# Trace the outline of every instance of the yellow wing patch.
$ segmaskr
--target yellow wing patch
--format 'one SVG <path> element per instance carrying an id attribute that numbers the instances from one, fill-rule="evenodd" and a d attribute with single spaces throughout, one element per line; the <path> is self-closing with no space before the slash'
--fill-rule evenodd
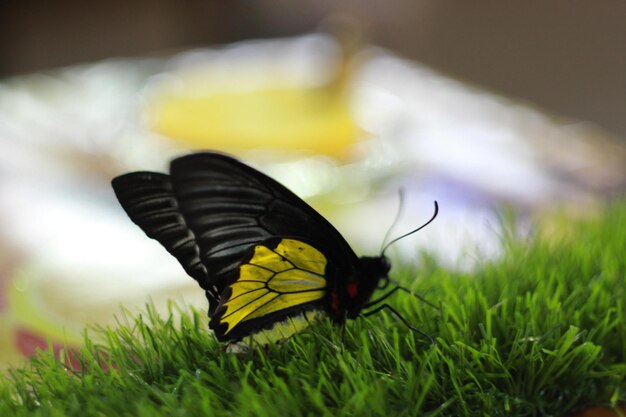
<path id="1" fill-rule="evenodd" d="M 244 339 L 244 343 L 251 346 L 253 343 L 262 344 L 266 344 L 280 340 L 284 340 L 305 329 L 313 324 L 322 320 L 326 315 L 323 311 L 318 310 L 304 312 L 294 317 L 290 317 L 283 321 L 275 323 L 273 327 L 269 329 L 264 329 L 259 332 L 249 336 Z"/>
<path id="2" fill-rule="evenodd" d="M 224 334 L 228 334 L 238 323 L 262 317 L 272 313 L 320 299 L 325 295 L 326 281 L 324 274 L 327 261 L 324 255 L 311 246 L 303 242 L 291 239 L 282 239 L 274 249 L 260 244 L 254 248 L 254 253 L 249 262 L 240 266 L 238 279 L 230 285 L 231 292 L 229 297 L 221 302 L 225 309 L 220 318 L 220 323 L 226 323 L 228 327 Z M 290 318 L 274 326 L 275 332 L 283 332 L 290 335 L 297 332 L 299 328 L 308 326 L 307 314 Z"/>

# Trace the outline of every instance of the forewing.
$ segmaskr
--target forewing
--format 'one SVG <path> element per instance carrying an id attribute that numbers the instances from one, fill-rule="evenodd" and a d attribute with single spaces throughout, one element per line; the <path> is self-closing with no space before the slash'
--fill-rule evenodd
<path id="1" fill-rule="evenodd" d="M 212 283 L 221 291 L 226 285 L 228 275 L 237 270 L 249 247 L 272 237 L 292 237 L 315 243 L 320 250 L 333 257 L 336 264 L 356 264 L 356 256 L 336 229 L 312 208 L 289 190 L 266 175 L 228 156 L 212 153 L 197 153 L 178 158 L 171 162 L 170 172 L 173 191 L 186 224 L 195 236 L 201 260 L 207 269 Z"/>

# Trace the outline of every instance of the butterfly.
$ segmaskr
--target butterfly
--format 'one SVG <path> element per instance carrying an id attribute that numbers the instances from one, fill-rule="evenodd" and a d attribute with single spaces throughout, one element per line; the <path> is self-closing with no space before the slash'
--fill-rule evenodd
<path id="1" fill-rule="evenodd" d="M 201 151 L 171 160 L 169 174 L 143 171 L 127 173 L 112 179 L 112 186 L 119 202 L 128 215 L 149 237 L 157 240 L 178 260 L 188 275 L 195 279 L 205 292 L 209 302 L 209 326 L 220 341 L 264 344 L 286 339 L 326 317 L 339 324 L 361 315 L 369 315 L 386 308 L 400 317 L 409 327 L 413 328 L 387 304 L 378 305 L 372 312 L 361 314 L 364 308 L 375 306 L 398 289 L 409 291 L 399 285 L 377 300 L 371 300 L 374 291 L 389 284 L 390 263 L 383 250 L 379 256 L 358 257 L 340 233 L 321 215 L 287 188 L 268 176 L 228 155 Z"/>

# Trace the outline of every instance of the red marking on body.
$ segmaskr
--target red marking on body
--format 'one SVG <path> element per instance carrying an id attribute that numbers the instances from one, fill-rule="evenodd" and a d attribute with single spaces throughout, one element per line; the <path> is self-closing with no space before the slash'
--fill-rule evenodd
<path id="1" fill-rule="evenodd" d="M 336 292 L 332 292 L 331 295 L 330 305 L 332 310 L 338 310 L 339 306 L 339 298 L 337 293 Z"/>
<path id="2" fill-rule="evenodd" d="M 355 298 L 357 294 L 358 290 L 358 286 L 357 282 L 350 282 L 346 285 L 346 289 L 348 293 L 351 298 Z"/>

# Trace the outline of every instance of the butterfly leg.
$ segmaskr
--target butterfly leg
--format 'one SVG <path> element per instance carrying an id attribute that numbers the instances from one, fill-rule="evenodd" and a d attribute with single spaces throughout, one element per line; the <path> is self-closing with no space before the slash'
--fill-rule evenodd
<path id="1" fill-rule="evenodd" d="M 383 295 L 375 299 L 370 301 L 363 306 L 363 308 L 367 308 L 379 303 L 387 298 L 397 291 L 401 289 L 407 291 L 407 290 L 402 287 L 398 286 L 397 286 Z"/>
<path id="2" fill-rule="evenodd" d="M 387 298 L 397 291 L 401 290 L 417 298 L 421 301 L 424 302 L 434 308 L 439 309 L 436 305 L 427 300 L 420 295 L 406 288 L 396 284 L 397 286 L 383 295 L 374 300 L 367 303 L 363 308 L 367 308 L 379 303 Z"/>
<path id="3" fill-rule="evenodd" d="M 367 317 L 377 313 L 385 309 L 389 310 L 393 314 L 405 324 L 408 328 L 414 332 L 419 334 L 425 337 L 430 341 L 431 345 L 437 344 L 434 338 L 428 334 L 418 329 L 413 326 L 398 312 L 392 307 L 388 304 L 385 303 L 377 307 L 373 310 L 363 313 L 362 312 L 362 316 Z"/>

